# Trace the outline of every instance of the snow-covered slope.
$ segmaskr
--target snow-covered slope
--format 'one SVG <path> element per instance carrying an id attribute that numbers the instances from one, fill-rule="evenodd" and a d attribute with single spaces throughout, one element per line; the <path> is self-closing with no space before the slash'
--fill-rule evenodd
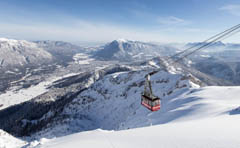
<path id="1" fill-rule="evenodd" d="M 117 39 L 119 40 L 115 40 L 110 43 L 105 45 L 103 49 L 101 49 L 95 53 L 94 57 L 97 58 L 107 60 L 116 60 L 123 61 L 142 60 L 149 59 L 158 56 L 163 56 L 170 55 L 176 52 L 177 49 L 173 47 L 169 46 L 163 46 L 157 45 L 150 43 L 146 43 L 137 41 L 133 41 L 124 39 Z"/>
<path id="2" fill-rule="evenodd" d="M 37 44 L 23 40 L 16 40 L 10 39 L 0 38 L 0 65 L 1 67 L 12 66 L 23 66 L 29 64 L 37 64 L 46 63 L 52 60 L 52 55 L 43 49 L 38 47 Z"/>
<path id="3" fill-rule="evenodd" d="M 47 141 L 40 144 L 37 146 L 43 148 L 47 147 L 51 148 L 72 147 L 86 147 L 90 148 L 101 147 L 109 148 L 118 147 L 130 148 L 135 147 L 143 148 L 148 147 L 175 148 L 181 147 L 188 148 L 226 148 L 224 147 L 233 148 L 240 148 L 240 142 L 239 138 L 240 134 L 239 126 L 240 120 L 240 109 L 238 108 L 240 105 L 240 87 L 206 87 L 202 88 L 198 88 L 194 89 L 189 92 L 170 100 L 169 103 L 163 103 L 163 109 L 157 112 L 145 111 L 147 116 L 145 118 L 149 120 L 144 121 L 132 117 L 132 125 L 143 122 L 150 127 L 119 131 L 114 131 L 96 130 L 85 132 L 75 134 Z M 160 124 L 162 120 L 167 120 L 173 116 L 175 116 L 175 120 L 173 120 L 164 124 Z M 117 112 L 120 118 L 122 113 L 116 109 L 114 112 L 110 110 L 109 114 L 116 112 Z M 182 103 L 174 108 L 173 109 L 171 103 L 177 104 Z M 138 116 L 145 116 L 144 112 L 141 112 Z M 170 108 L 169 113 L 165 112 L 166 108 Z M 133 115 L 129 113 L 128 117 L 131 118 Z M 139 104 L 138 108 L 144 110 Z M 105 116 L 99 113 L 98 116 Z"/>
<path id="4" fill-rule="evenodd" d="M 0 129 L 0 148 L 19 148 L 24 146 L 28 143 L 21 140 L 16 138 Z"/>
<path id="5" fill-rule="evenodd" d="M 109 76 L 104 79 L 97 82 L 89 89 L 81 94 L 78 98 L 73 101 L 71 105 L 67 108 L 65 112 L 67 115 L 69 110 L 71 114 L 79 113 L 83 114 L 87 114 L 94 122 L 99 124 L 98 126 L 104 129 L 121 129 L 132 128 L 140 126 L 146 126 L 146 120 L 147 112 L 144 108 L 139 108 L 141 91 L 143 91 L 144 77 L 143 77 L 147 72 L 133 72 L 131 73 L 117 73 Z M 152 77 L 153 87 L 153 92 L 158 96 L 163 99 L 163 102 L 167 101 L 169 97 L 175 96 L 182 93 L 186 91 L 191 87 L 199 87 L 194 84 L 186 77 L 180 74 L 170 74 L 167 72 L 161 71 Z M 75 104 L 76 102 L 80 102 L 89 104 L 83 108 Z M 133 120 L 142 121 L 135 124 L 126 124 Z M 86 102 L 93 102 L 91 104 Z"/>
<path id="6" fill-rule="evenodd" d="M 48 137 L 56 136 L 60 136 L 80 131 L 84 131 L 99 128 L 111 130 L 118 130 L 137 127 L 148 126 L 148 115 L 149 111 L 140 106 L 141 91 L 143 91 L 144 83 L 144 76 L 150 71 L 133 71 L 129 72 L 121 72 L 108 75 L 94 83 L 91 87 L 84 91 L 75 99 L 65 106 L 63 112 L 56 117 L 54 122 L 48 125 L 48 128 L 40 132 L 40 136 L 44 135 Z M 176 108 L 185 103 L 183 102 L 170 103 L 175 97 L 187 92 L 193 88 L 198 88 L 201 82 L 191 75 L 185 75 L 178 72 L 173 72 L 161 71 L 152 76 L 153 84 L 153 90 L 162 100 L 163 104 L 169 103 L 170 105 L 166 109 L 164 105 L 162 111 L 158 112 L 158 118 L 164 113 L 170 116 L 167 120 L 162 119 L 153 124 L 165 123 L 175 119 L 175 117 L 171 115 L 170 108 Z M 133 123 L 134 120 L 140 122 Z"/>

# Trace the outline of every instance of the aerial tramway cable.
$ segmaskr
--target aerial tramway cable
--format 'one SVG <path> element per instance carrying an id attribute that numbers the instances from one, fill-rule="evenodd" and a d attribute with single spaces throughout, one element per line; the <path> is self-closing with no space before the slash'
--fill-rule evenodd
<path id="1" fill-rule="evenodd" d="M 240 32 L 240 24 L 237 25 L 232 27 L 218 34 L 213 36 L 206 40 L 202 42 L 203 44 L 204 45 L 200 44 L 194 45 L 174 55 L 166 59 L 168 60 L 172 59 L 175 57 L 177 57 L 177 59 L 170 62 L 169 65 L 176 63 L 185 58 L 189 56 L 202 49 L 207 48 L 217 43 L 217 42 L 227 38 L 239 32 Z M 147 108 L 152 111 L 156 111 L 160 109 L 161 105 L 160 98 L 154 95 L 152 92 L 150 77 L 152 75 L 156 73 L 162 69 L 160 68 L 148 74 L 144 77 L 146 78 L 145 82 L 144 91 L 142 94 L 141 99 L 141 104 Z M 190 51 L 191 49 L 195 49 L 191 51 Z M 188 52 L 189 51 L 191 52 Z"/>
<path id="2" fill-rule="evenodd" d="M 239 26 L 226 32 L 222 35 L 211 41 L 206 43 L 206 44 L 203 45 L 194 50 L 187 54 L 182 57 L 181 57 L 178 59 L 174 61 L 170 64 L 176 63 L 183 59 L 184 58 L 188 57 L 189 56 L 202 49 L 207 48 L 215 44 L 217 43 L 215 42 L 222 41 L 224 39 L 225 39 L 239 32 L 240 30 L 237 29 L 240 29 L 240 24 Z"/>
<path id="3" fill-rule="evenodd" d="M 240 24 L 239 24 L 237 25 L 236 25 L 218 34 L 211 37 L 206 40 L 205 39 L 202 43 L 206 43 L 214 39 L 215 38 L 216 38 L 221 35 L 229 32 L 230 31 L 237 29 L 240 27 Z M 170 59 L 171 59 L 180 55 L 188 51 L 197 47 L 201 45 L 202 44 L 200 43 L 196 45 L 194 45 L 184 50 L 169 57 L 167 58 Z"/>

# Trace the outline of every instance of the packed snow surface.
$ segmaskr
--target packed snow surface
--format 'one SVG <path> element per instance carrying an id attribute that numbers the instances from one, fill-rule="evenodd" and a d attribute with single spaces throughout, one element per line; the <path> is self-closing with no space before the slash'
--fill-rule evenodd
<path id="1" fill-rule="evenodd" d="M 18 148 L 23 146 L 27 144 L 27 143 L 14 137 L 9 134 L 5 132 L 0 129 L 0 148 Z"/>
<path id="2" fill-rule="evenodd" d="M 186 93 L 174 98 L 180 102 L 185 101 L 181 106 L 171 110 L 172 115 L 168 112 L 168 116 L 178 116 L 170 122 L 163 124 L 156 124 L 159 119 L 161 121 L 168 117 L 162 113 L 161 116 L 156 116 L 163 111 L 153 112 L 148 111 L 149 123 L 149 127 L 118 131 L 107 131 L 98 129 L 93 131 L 83 132 L 49 140 L 44 140 L 47 142 L 42 142 L 36 147 L 47 148 L 83 147 L 90 148 L 100 147 L 109 148 L 129 148 L 136 147 L 140 148 L 151 147 L 174 148 L 217 148 L 240 148 L 240 130 L 239 126 L 240 120 L 240 112 L 239 108 L 240 104 L 240 87 L 206 87 L 202 88 L 195 88 Z M 167 107 L 167 104 L 163 104 L 162 110 Z M 143 121 L 135 121 L 135 124 Z M 152 122 L 156 123 L 152 124 Z"/>
<path id="3" fill-rule="evenodd" d="M 44 148 L 59 148 L 72 147 L 70 148 L 78 147 L 93 148 L 97 147 L 112 148 L 131 148 L 135 147 L 142 148 L 150 147 L 169 148 L 233 148 L 240 148 L 240 143 L 239 138 L 240 134 L 238 130 L 239 126 L 236 122 L 240 122 L 239 117 L 227 117 L 224 119 L 220 118 L 216 118 L 211 120 L 204 120 L 184 122 L 179 123 L 167 124 L 159 126 L 154 126 L 145 128 L 141 128 L 132 130 L 120 131 L 117 132 L 113 131 L 106 131 L 98 130 L 87 132 L 75 134 L 68 136 L 60 138 L 55 139 L 51 141 L 47 142 L 39 147 Z"/>

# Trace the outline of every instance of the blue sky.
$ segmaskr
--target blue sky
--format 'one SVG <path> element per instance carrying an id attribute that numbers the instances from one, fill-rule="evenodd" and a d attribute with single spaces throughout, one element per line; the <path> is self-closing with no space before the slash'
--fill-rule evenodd
<path id="1" fill-rule="evenodd" d="M 240 23 L 240 4 L 239 0 L 0 0 L 0 37 L 31 40 L 62 40 L 74 42 L 107 42 L 119 38 L 125 38 L 134 40 L 163 42 L 190 42 L 201 41 L 236 24 Z M 240 35 L 237 35 L 227 40 L 229 42 L 236 42 L 240 41 Z"/>

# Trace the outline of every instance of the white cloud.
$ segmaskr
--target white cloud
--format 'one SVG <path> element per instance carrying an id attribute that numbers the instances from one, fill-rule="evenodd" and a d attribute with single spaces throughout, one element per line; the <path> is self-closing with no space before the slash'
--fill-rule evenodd
<path id="1" fill-rule="evenodd" d="M 229 13 L 233 15 L 240 16 L 240 5 L 234 4 L 229 4 L 231 5 L 226 5 L 220 8 L 220 10 L 227 11 Z"/>
<path id="2" fill-rule="evenodd" d="M 78 20 L 73 23 L 73 25 L 65 26 L 54 25 L 44 24 L 25 25 L 21 24 L 0 24 L 0 37 L 5 37 L 18 39 L 35 40 L 54 40 L 75 41 L 98 42 L 104 42 L 119 38 L 126 38 L 135 40 L 150 41 L 164 41 L 170 39 L 166 36 L 152 32 L 148 30 L 144 31 L 139 29 L 120 26 L 109 24 L 94 23 L 80 20 Z"/>
<path id="3" fill-rule="evenodd" d="M 187 25 L 191 24 L 191 22 L 187 20 L 174 16 L 165 16 L 165 17 L 153 14 L 154 13 L 150 13 L 146 11 L 132 10 L 129 11 L 135 16 L 139 18 L 143 18 L 142 19 L 150 21 L 156 23 L 163 25 Z"/>
<path id="4" fill-rule="evenodd" d="M 34 40 L 60 40 L 74 42 L 100 43 L 104 42 L 108 42 L 115 39 L 120 38 L 126 38 L 132 40 L 148 41 L 161 42 L 185 42 L 200 41 L 205 38 L 196 36 L 192 39 L 192 35 L 200 33 L 206 33 L 206 35 L 210 35 L 208 31 L 196 28 L 190 28 L 192 29 L 177 26 L 173 27 L 160 27 L 152 29 L 144 28 L 128 27 L 114 24 L 97 22 L 86 21 L 84 20 L 75 19 L 73 20 L 67 20 L 68 23 L 63 26 L 58 24 L 42 24 L 38 23 L 26 25 L 27 24 L 22 24 L 0 23 L 0 37 L 4 37 L 17 39 Z M 166 22 L 169 23 L 177 22 L 182 24 L 184 21 L 176 18 L 172 18 L 171 22 Z"/>
<path id="5" fill-rule="evenodd" d="M 158 17 L 157 19 L 158 23 L 165 25 L 185 25 L 189 24 L 189 21 L 187 21 L 183 19 L 173 16 L 169 16 L 167 17 Z"/>

